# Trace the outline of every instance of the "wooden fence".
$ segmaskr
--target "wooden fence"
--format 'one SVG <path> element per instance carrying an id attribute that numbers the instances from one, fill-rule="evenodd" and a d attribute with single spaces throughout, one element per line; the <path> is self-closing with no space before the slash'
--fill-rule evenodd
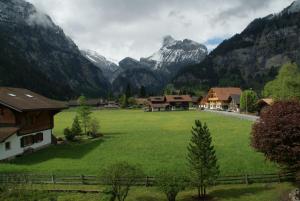
<path id="1" fill-rule="evenodd" d="M 109 183 L 107 179 L 96 176 L 90 175 L 81 175 L 73 176 L 55 175 L 33 174 L 0 174 L 0 183 L 3 184 L 50 184 L 73 185 L 108 185 Z M 211 185 L 232 184 L 243 184 L 262 183 L 285 182 L 290 182 L 295 181 L 295 174 L 291 172 L 281 173 L 262 174 L 252 175 L 250 174 L 230 176 L 221 176 Z M 155 177 L 145 177 L 143 178 L 136 178 L 134 182 L 135 186 L 155 186 Z M 121 180 L 126 181 L 126 178 Z M 186 181 L 187 183 L 190 181 Z"/>

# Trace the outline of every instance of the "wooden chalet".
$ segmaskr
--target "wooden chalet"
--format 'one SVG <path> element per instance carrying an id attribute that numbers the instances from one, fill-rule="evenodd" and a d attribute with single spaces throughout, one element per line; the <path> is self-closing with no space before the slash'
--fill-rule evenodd
<path id="1" fill-rule="evenodd" d="M 189 108 L 190 103 L 192 103 L 192 99 L 191 96 L 187 95 L 166 95 L 165 97 L 166 101 L 169 105 L 170 108 L 168 109 L 174 110 L 179 109 L 188 110 Z"/>
<path id="2" fill-rule="evenodd" d="M 260 115 L 262 111 L 266 109 L 266 108 L 271 106 L 272 104 L 273 106 L 274 100 L 271 98 L 266 98 L 258 100 L 257 104 L 258 114 L 259 115 Z"/>
<path id="3" fill-rule="evenodd" d="M 0 160 L 12 158 L 25 152 L 40 149 L 51 144 L 52 142 L 52 130 L 54 126 L 54 122 L 53 118 L 55 114 L 66 108 L 65 104 L 61 102 L 49 99 L 26 89 L 14 88 L 0 87 Z"/>
<path id="4" fill-rule="evenodd" d="M 161 111 L 180 110 L 188 110 L 189 108 L 190 103 L 192 103 L 192 98 L 188 95 L 167 95 L 165 96 L 160 96 L 152 97 L 148 98 L 148 106 L 147 110 L 150 111 Z"/>
<path id="5" fill-rule="evenodd" d="M 214 88 L 211 88 L 208 93 L 206 97 L 202 99 L 201 103 L 201 107 L 206 109 L 210 109 L 215 110 L 213 109 L 227 110 L 231 108 L 229 107 L 233 107 L 233 104 L 236 104 L 235 108 L 239 107 L 239 101 L 237 104 L 237 100 L 240 95 L 241 95 L 242 91 L 240 88 L 231 87 L 227 87 L 221 88 L 222 87 L 218 87 Z M 231 101 L 234 99 L 235 99 L 235 103 Z"/>
<path id="6" fill-rule="evenodd" d="M 153 97 L 149 97 L 148 100 L 148 108 L 146 108 L 147 110 L 152 112 L 157 111 L 164 111 L 168 110 L 169 106 L 168 102 L 167 104 L 166 101 L 166 100 L 164 96 L 157 96 Z"/>

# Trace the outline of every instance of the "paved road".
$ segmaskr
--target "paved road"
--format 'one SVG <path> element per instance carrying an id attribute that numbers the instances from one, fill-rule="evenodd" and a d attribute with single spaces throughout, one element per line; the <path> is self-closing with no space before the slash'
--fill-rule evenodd
<path id="1" fill-rule="evenodd" d="M 259 117 L 257 116 L 243 114 L 231 112 L 222 111 L 210 110 L 203 110 L 206 112 L 219 113 L 217 114 L 228 116 L 234 117 L 242 119 L 250 120 L 251 121 L 255 121 L 259 119 Z"/>

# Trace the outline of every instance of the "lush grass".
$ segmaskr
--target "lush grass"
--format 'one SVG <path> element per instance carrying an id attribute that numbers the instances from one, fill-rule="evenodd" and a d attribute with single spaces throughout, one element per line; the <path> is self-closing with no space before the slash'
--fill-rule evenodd
<path id="1" fill-rule="evenodd" d="M 53 146 L 30 155 L 19 158 L 10 164 L 0 164 L 0 171 L 23 171 L 55 173 L 80 174 L 96 174 L 106 165 L 119 161 L 127 161 L 134 164 L 140 164 L 148 175 L 154 175 L 160 169 L 167 169 L 171 171 L 186 171 L 186 156 L 187 152 L 186 148 L 189 142 L 191 136 L 190 131 L 195 119 L 199 119 L 208 124 L 212 134 L 222 175 L 227 174 L 261 173 L 278 171 L 275 165 L 265 161 L 264 157 L 260 154 L 255 152 L 249 145 L 250 139 L 250 133 L 252 122 L 229 117 L 226 117 L 215 114 L 195 111 L 185 112 L 165 112 L 147 113 L 137 110 L 119 110 L 111 111 L 106 110 L 102 111 L 95 111 L 93 115 L 100 120 L 102 133 L 106 136 L 101 140 L 97 140 L 81 143 L 70 144 Z M 66 111 L 56 115 L 54 133 L 58 136 L 62 136 L 62 132 L 65 127 L 70 126 L 75 113 L 74 111 Z"/>
<path id="2" fill-rule="evenodd" d="M 279 198 L 284 196 L 286 197 L 291 190 L 296 187 L 288 183 L 274 184 L 263 184 L 241 185 L 234 185 L 218 186 L 210 188 L 208 190 L 209 195 L 212 199 L 212 201 L 268 201 L 283 200 Z M 65 193 L 41 193 L 33 191 L 22 191 L 21 197 L 18 192 L 16 193 L 12 194 L 12 192 L 10 196 L 2 196 L 5 198 L 4 201 L 9 201 L 16 200 L 12 198 L 22 198 L 27 201 L 26 197 L 29 198 L 39 198 L 35 200 L 49 201 L 49 197 L 56 198 L 60 201 L 87 201 L 85 200 L 94 201 L 99 201 L 104 195 L 100 193 L 94 194 Z M 140 187 L 138 188 L 132 188 L 128 196 L 127 201 L 167 201 L 164 194 L 157 189 L 153 187 L 149 188 Z M 195 194 L 197 195 L 196 191 L 191 189 L 187 189 L 186 191 L 179 193 L 177 200 L 180 201 L 194 201 Z M 51 185 L 47 186 L 35 186 L 28 189 L 37 189 L 41 190 L 56 189 L 61 189 L 61 186 L 57 185 L 54 186 Z M 103 189 L 103 187 L 89 186 L 88 190 L 94 189 L 101 190 Z M 71 186 L 67 189 L 71 189 L 74 190 L 83 188 L 76 186 Z M 22 199 L 17 199 L 18 201 L 22 201 Z M 65 186 L 62 187 L 65 189 Z M 1 193 L 0 196 L 1 199 Z"/>

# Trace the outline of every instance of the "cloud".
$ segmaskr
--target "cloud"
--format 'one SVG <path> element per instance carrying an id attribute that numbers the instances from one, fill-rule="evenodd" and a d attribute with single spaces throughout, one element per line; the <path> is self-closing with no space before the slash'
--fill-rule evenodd
<path id="1" fill-rule="evenodd" d="M 91 49 L 97 51 L 104 56 L 120 60 L 127 56 L 129 56 L 137 59 L 148 56 L 160 48 L 163 36 L 167 35 L 171 35 L 176 39 L 183 39 L 188 38 L 203 43 L 213 38 L 220 38 L 225 39 L 230 37 L 236 33 L 241 32 L 254 18 L 263 17 L 271 13 L 278 12 L 290 4 L 294 0 L 213 0 L 209 1 L 205 0 L 127 0 L 45 0 L 28 0 L 41 10 L 49 15 L 56 24 L 63 28 L 66 34 L 70 36 L 77 44 L 81 49 Z"/>

